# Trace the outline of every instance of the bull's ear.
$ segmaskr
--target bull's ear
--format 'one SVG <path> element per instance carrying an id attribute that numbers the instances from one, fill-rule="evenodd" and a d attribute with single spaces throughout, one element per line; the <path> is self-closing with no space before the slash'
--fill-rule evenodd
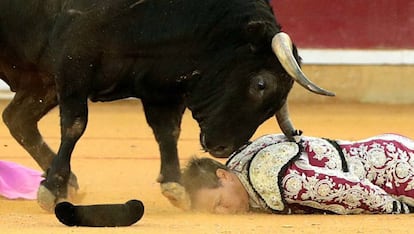
<path id="1" fill-rule="evenodd" d="M 265 44 L 269 42 L 267 38 L 268 27 L 266 22 L 262 21 L 251 21 L 247 24 L 246 29 L 246 37 L 248 42 L 249 42 L 252 52 L 257 52 L 264 48 L 269 46 L 270 45 Z"/>
<path id="2" fill-rule="evenodd" d="M 262 21 L 251 21 L 247 24 L 246 28 L 247 34 L 252 36 L 264 34 L 266 26 L 266 23 Z"/>

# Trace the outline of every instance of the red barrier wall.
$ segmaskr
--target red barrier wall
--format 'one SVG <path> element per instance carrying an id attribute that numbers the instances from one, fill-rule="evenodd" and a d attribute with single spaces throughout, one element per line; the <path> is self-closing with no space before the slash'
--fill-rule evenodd
<path id="1" fill-rule="evenodd" d="M 414 49 L 414 0 L 272 0 L 272 5 L 275 13 L 284 30 L 289 33 L 299 48 L 332 48 L 367 49 Z"/>

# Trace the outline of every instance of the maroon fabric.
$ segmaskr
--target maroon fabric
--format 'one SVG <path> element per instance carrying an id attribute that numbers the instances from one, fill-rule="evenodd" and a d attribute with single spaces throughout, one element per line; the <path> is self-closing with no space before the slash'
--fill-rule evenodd
<path id="1" fill-rule="evenodd" d="M 340 213 L 386 213 L 397 212 L 394 203 L 404 202 L 412 206 L 414 205 L 414 142 L 407 138 L 394 134 L 387 134 L 356 142 L 344 141 L 338 141 L 350 170 L 350 173 L 343 172 L 341 167 L 337 165 L 339 155 L 329 142 L 316 138 L 306 138 L 302 143 L 305 153 L 289 167 L 283 178 L 284 197 L 288 203 L 297 204 Z M 297 191 L 297 185 L 301 183 L 301 188 Z"/>

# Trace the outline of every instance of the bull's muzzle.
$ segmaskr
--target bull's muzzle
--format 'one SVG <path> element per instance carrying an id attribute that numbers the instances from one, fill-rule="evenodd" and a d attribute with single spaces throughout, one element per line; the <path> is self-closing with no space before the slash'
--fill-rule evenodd
<path id="1" fill-rule="evenodd" d="M 229 156 L 234 150 L 234 147 L 232 146 L 227 146 L 223 144 L 213 144 L 208 141 L 204 133 L 201 133 L 200 136 L 200 143 L 204 151 L 208 152 L 208 153 L 217 158 L 225 158 Z"/>

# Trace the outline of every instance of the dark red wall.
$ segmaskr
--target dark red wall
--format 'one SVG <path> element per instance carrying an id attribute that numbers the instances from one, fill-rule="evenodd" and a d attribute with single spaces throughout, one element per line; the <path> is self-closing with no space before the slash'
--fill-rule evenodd
<path id="1" fill-rule="evenodd" d="M 272 0 L 272 5 L 277 18 L 284 30 L 289 33 L 299 48 L 345 48 L 368 49 L 414 49 L 414 0 Z"/>

